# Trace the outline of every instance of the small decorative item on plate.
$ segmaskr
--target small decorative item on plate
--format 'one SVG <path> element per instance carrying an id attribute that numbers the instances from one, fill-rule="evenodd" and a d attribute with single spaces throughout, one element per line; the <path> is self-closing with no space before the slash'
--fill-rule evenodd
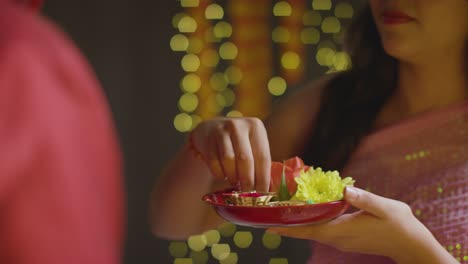
<path id="1" fill-rule="evenodd" d="M 343 192 L 345 187 L 354 183 L 353 179 L 349 177 L 342 179 L 337 171 L 324 171 L 320 168 L 313 168 L 305 165 L 300 158 L 295 157 L 282 163 L 273 162 L 271 168 L 270 192 L 265 193 L 255 192 L 240 192 L 234 189 L 219 191 L 204 195 L 202 200 L 211 205 L 219 215 L 227 220 L 239 225 L 258 227 L 287 226 L 310 224 L 328 221 L 341 215 L 348 209 L 349 205 L 343 198 Z"/>
<path id="2" fill-rule="evenodd" d="M 224 199 L 226 204 L 229 204 L 239 206 L 263 206 L 267 204 L 272 198 L 276 196 L 276 192 L 258 192 L 254 191 L 248 192 L 240 192 L 234 191 L 232 192 L 221 193 Z"/>
<path id="3" fill-rule="evenodd" d="M 297 206 L 306 205 L 307 203 L 303 201 L 294 201 L 291 200 L 287 201 L 278 201 L 268 202 L 267 205 L 270 206 Z"/>

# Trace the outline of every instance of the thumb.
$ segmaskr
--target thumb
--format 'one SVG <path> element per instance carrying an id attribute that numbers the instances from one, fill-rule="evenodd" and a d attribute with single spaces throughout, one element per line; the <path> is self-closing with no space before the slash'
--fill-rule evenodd
<path id="1" fill-rule="evenodd" d="M 382 197 L 363 190 L 358 188 L 352 187 L 346 187 L 344 196 L 345 200 L 349 202 L 353 206 L 357 208 L 365 211 L 378 217 L 382 218 L 386 217 L 391 210 L 391 204 L 393 200 Z"/>

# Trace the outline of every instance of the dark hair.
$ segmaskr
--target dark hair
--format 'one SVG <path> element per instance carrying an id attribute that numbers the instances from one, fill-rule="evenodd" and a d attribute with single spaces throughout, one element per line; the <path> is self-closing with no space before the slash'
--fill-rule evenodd
<path id="1" fill-rule="evenodd" d="M 377 115 L 382 107 L 392 94 L 395 89 L 397 77 L 397 63 L 395 59 L 385 53 L 368 4 L 355 18 L 349 27 L 345 41 L 345 47 L 351 57 L 352 66 L 350 70 L 341 73 L 328 82 L 322 93 L 320 108 L 311 139 L 303 154 L 304 161 L 308 164 L 321 167 L 328 170 L 341 170 L 345 165 L 353 151 L 363 137 L 371 131 Z"/>

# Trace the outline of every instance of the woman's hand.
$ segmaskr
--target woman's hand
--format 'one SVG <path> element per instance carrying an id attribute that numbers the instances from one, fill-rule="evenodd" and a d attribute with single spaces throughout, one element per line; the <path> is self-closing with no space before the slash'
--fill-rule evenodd
<path id="1" fill-rule="evenodd" d="M 422 223 L 415 218 L 410 208 L 407 204 L 394 200 L 384 198 L 354 187 L 347 187 L 344 198 L 352 205 L 362 210 L 357 212 L 343 215 L 331 221 L 322 224 L 285 228 L 272 228 L 267 231 L 280 235 L 317 241 L 334 247 L 343 251 L 387 256 L 399 263 L 457 263 L 455 259 L 440 245 Z"/>
<path id="2" fill-rule="evenodd" d="M 264 125 L 261 120 L 254 118 L 217 118 L 200 123 L 192 133 L 192 143 L 194 148 L 199 152 L 214 176 L 219 179 L 223 179 L 228 181 L 233 185 L 239 185 L 244 190 L 268 191 L 270 182 L 270 174 L 271 158 L 268 137 Z"/>

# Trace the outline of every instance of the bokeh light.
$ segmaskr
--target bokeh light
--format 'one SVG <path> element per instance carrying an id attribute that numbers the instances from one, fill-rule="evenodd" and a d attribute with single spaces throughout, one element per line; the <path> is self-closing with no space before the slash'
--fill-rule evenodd
<path id="1" fill-rule="evenodd" d="M 191 116 L 186 113 L 181 113 L 175 116 L 173 123 L 177 131 L 182 132 L 189 132 L 192 127 L 192 120 Z"/>
<path id="2" fill-rule="evenodd" d="M 222 93 L 226 101 L 226 106 L 228 106 L 228 107 L 233 105 L 235 101 L 236 97 L 236 96 L 233 90 L 229 89 L 227 89 L 222 92 Z"/>
<path id="3" fill-rule="evenodd" d="M 335 52 L 333 49 L 326 47 L 324 48 L 319 48 L 316 55 L 316 59 L 318 64 L 322 66 L 331 66 L 333 63 Z"/>
<path id="4" fill-rule="evenodd" d="M 225 42 L 220 46 L 219 51 L 220 57 L 225 60 L 232 60 L 236 58 L 238 53 L 238 50 L 236 45 L 231 42 Z"/>
<path id="5" fill-rule="evenodd" d="M 193 72 L 197 71 L 200 65 L 200 60 L 197 55 L 193 54 L 187 54 L 182 58 L 181 63 L 181 65 L 184 71 L 189 72 Z"/>
<path id="6" fill-rule="evenodd" d="M 340 32 L 341 28 L 341 24 L 339 20 L 335 17 L 331 16 L 330 17 L 326 17 L 322 22 L 321 28 L 324 33 L 335 33 Z"/>
<path id="7" fill-rule="evenodd" d="M 228 107 L 233 105 L 235 101 L 235 93 L 230 89 L 226 89 L 216 95 L 216 100 L 219 105 L 223 107 Z"/>
<path id="8" fill-rule="evenodd" d="M 178 26 L 180 21 L 183 17 L 188 16 L 186 13 L 178 13 L 174 15 L 172 19 L 172 26 L 177 29 L 178 29 Z"/>
<path id="9" fill-rule="evenodd" d="M 235 253 L 231 252 L 228 256 L 228 257 L 224 259 L 219 261 L 220 264 L 236 264 L 238 261 L 238 257 L 237 253 Z"/>
<path id="10" fill-rule="evenodd" d="M 320 40 L 320 31 L 317 29 L 313 27 L 308 27 L 310 28 L 306 28 L 301 31 L 301 41 L 305 44 L 317 44 Z"/>
<path id="11" fill-rule="evenodd" d="M 201 39 L 197 37 L 190 37 L 189 40 L 189 45 L 187 51 L 189 53 L 197 54 L 200 53 L 203 48 L 204 45 L 202 39 Z"/>
<path id="12" fill-rule="evenodd" d="M 291 16 L 292 11 L 292 7 L 291 6 L 288 2 L 284 1 L 280 1 L 276 3 L 273 8 L 273 12 L 274 16 Z"/>
<path id="13" fill-rule="evenodd" d="M 339 2 L 335 7 L 334 13 L 336 17 L 341 18 L 352 18 L 353 14 L 354 14 L 354 10 L 351 4 L 349 3 L 343 2 Z"/>
<path id="14" fill-rule="evenodd" d="M 207 246 L 213 246 L 211 245 L 215 244 L 219 243 L 220 239 L 220 232 L 217 230 L 209 230 L 203 233 L 206 238 L 207 244 Z"/>
<path id="15" fill-rule="evenodd" d="M 174 264 L 194 264 L 192 259 L 190 258 L 177 258 L 174 260 Z"/>
<path id="16" fill-rule="evenodd" d="M 310 11 L 306 11 L 303 16 L 303 24 L 306 26 L 317 26 L 321 25 L 322 19 L 321 13 L 317 11 L 313 11 L 309 10 Z"/>
<path id="17" fill-rule="evenodd" d="M 236 231 L 237 230 L 237 226 L 235 224 L 231 223 L 223 223 L 218 229 L 220 235 L 224 237 L 232 237 Z"/>
<path id="18" fill-rule="evenodd" d="M 184 16 L 179 20 L 178 24 L 178 28 L 181 33 L 191 33 L 196 31 L 197 27 L 197 23 L 194 18 L 193 18 L 189 16 Z"/>
<path id="19" fill-rule="evenodd" d="M 221 93 L 217 93 L 219 94 L 216 94 L 216 102 L 219 106 L 224 108 L 224 106 L 225 108 L 227 104 L 226 99 Z"/>
<path id="20" fill-rule="evenodd" d="M 281 77 L 278 76 L 271 78 L 268 83 L 268 88 L 269 92 L 273 95 L 278 96 L 282 95 L 286 91 L 287 85 L 286 81 Z"/>
<path id="21" fill-rule="evenodd" d="M 179 102 L 179 104 L 178 104 L 181 111 L 189 112 L 193 112 L 198 106 L 199 101 L 197 96 L 191 93 L 185 93 L 180 97 Z"/>
<path id="22" fill-rule="evenodd" d="M 178 242 L 174 241 L 169 243 L 169 251 L 172 257 L 173 256 L 175 258 L 182 258 L 186 256 L 188 252 L 188 248 L 186 243 L 184 242 Z"/>
<path id="23" fill-rule="evenodd" d="M 286 27 L 278 26 L 272 32 L 272 39 L 274 42 L 281 43 L 287 43 L 290 39 L 290 33 L 288 29 Z"/>
<path id="24" fill-rule="evenodd" d="M 225 78 L 224 73 L 220 72 L 215 72 L 210 78 L 209 82 L 212 89 L 216 91 L 221 91 L 227 88 L 227 82 Z"/>
<path id="25" fill-rule="evenodd" d="M 298 54 L 292 51 L 287 51 L 289 52 L 285 52 L 281 57 L 281 65 L 286 69 L 293 70 L 298 68 L 300 64 L 300 58 Z"/>
<path id="26" fill-rule="evenodd" d="M 315 10 L 330 10 L 332 6 L 332 1 L 330 0 L 313 0 L 312 3 L 312 8 Z"/>
<path id="27" fill-rule="evenodd" d="M 190 74 L 185 75 L 181 81 L 181 87 L 184 92 L 196 93 L 200 88 L 201 86 L 201 80 L 199 76 L 193 73 L 188 73 Z"/>
<path id="28" fill-rule="evenodd" d="M 334 69 L 338 71 L 342 71 L 347 70 L 350 68 L 351 68 L 351 60 L 349 56 L 346 52 L 337 52 L 334 57 L 333 64 Z"/>
<path id="29" fill-rule="evenodd" d="M 213 244 L 211 248 L 211 253 L 214 258 L 219 260 L 223 260 L 227 258 L 229 255 L 231 253 L 229 244 Z"/>
<path id="30" fill-rule="evenodd" d="M 213 29 L 214 36 L 217 38 L 227 38 L 231 37 L 232 33 L 232 27 L 230 23 L 223 21 L 221 21 L 216 24 Z"/>
<path id="31" fill-rule="evenodd" d="M 191 251 L 189 257 L 193 260 L 193 264 L 207 264 L 209 259 L 209 255 L 207 251 L 205 250 L 201 251 Z"/>
<path id="32" fill-rule="evenodd" d="M 203 235 L 193 235 L 188 238 L 188 245 L 191 250 L 196 251 L 200 251 L 204 250 L 207 244 L 207 241 L 205 236 Z"/>
<path id="33" fill-rule="evenodd" d="M 268 249 L 272 250 L 276 249 L 280 246 L 281 242 L 281 236 L 278 235 L 265 232 L 262 238 L 262 242 L 264 246 Z"/>
<path id="34" fill-rule="evenodd" d="M 252 244 L 253 238 L 252 233 L 249 231 L 239 231 L 235 233 L 233 240 L 236 246 L 240 248 L 247 248 Z"/>
<path id="35" fill-rule="evenodd" d="M 187 50 L 189 45 L 189 41 L 187 37 L 185 35 L 181 34 L 176 34 L 171 38 L 170 43 L 171 50 L 176 51 L 185 51 Z"/>
<path id="36" fill-rule="evenodd" d="M 228 83 L 233 85 L 237 84 L 241 81 L 243 76 L 242 73 L 242 72 L 238 67 L 234 66 L 230 66 L 226 69 L 225 73 L 225 77 Z"/>
<path id="37" fill-rule="evenodd" d="M 199 124 L 203 121 L 201 117 L 197 115 L 191 115 L 192 121 L 192 125 L 190 130 L 192 130 L 198 126 L 198 124 Z"/>
<path id="38" fill-rule="evenodd" d="M 180 0 L 180 3 L 182 7 L 195 7 L 199 6 L 199 0 Z"/>
<path id="39" fill-rule="evenodd" d="M 205 10 L 205 15 L 206 19 L 222 19 L 224 15 L 224 11 L 222 7 L 220 5 L 216 4 L 210 4 Z"/>

